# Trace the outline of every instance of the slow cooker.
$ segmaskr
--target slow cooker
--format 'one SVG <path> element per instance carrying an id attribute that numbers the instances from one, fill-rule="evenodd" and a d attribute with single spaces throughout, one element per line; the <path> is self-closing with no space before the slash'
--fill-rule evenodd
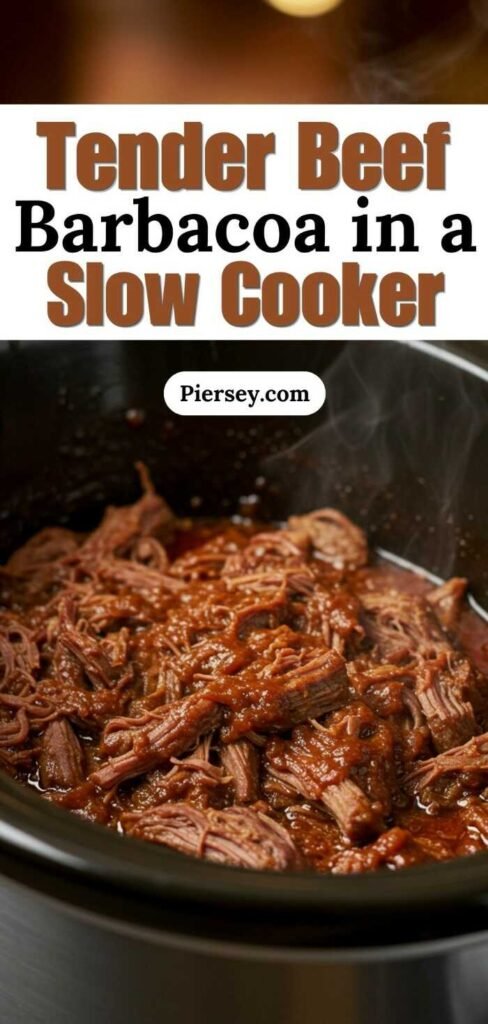
<path id="1" fill-rule="evenodd" d="M 472 603 L 488 613 L 488 482 L 485 471 L 488 447 L 488 372 L 474 361 L 422 343 L 278 343 L 66 342 L 4 343 L 0 346 L 1 419 L 0 424 L 0 550 L 3 557 L 42 525 L 65 522 L 78 528 L 93 526 L 105 504 L 133 500 L 138 490 L 132 463 L 145 460 L 160 491 L 181 514 L 231 515 L 253 505 L 263 517 L 276 519 L 326 503 L 337 505 L 367 528 L 372 544 L 392 558 L 417 565 L 437 577 L 456 574 L 470 577 Z M 274 875 L 219 867 L 121 837 L 51 806 L 7 777 L 0 776 L 0 1008 L 5 1024 L 113 1024 L 243 1024 L 249 1021 L 286 1024 L 400 1024 L 415 1019 L 418 1024 L 483 1024 L 488 1018 L 488 852 L 447 863 L 360 876 Z M 278 369 L 312 369 L 324 378 L 328 396 L 322 411 L 309 418 L 194 418 L 174 416 L 163 404 L 164 381 L 179 369 Z"/>

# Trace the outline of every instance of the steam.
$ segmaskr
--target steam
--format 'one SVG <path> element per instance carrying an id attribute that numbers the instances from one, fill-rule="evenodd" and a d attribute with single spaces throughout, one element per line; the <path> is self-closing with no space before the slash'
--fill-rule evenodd
<path id="1" fill-rule="evenodd" d="M 425 344 L 349 342 L 323 375 L 327 390 L 326 419 L 318 428 L 285 452 L 268 458 L 263 469 L 269 482 L 282 487 L 286 480 L 286 500 L 294 513 L 329 504 L 336 505 L 367 528 L 373 542 L 441 576 L 448 576 L 476 542 L 475 529 L 480 529 L 487 510 L 468 505 L 478 500 L 473 452 L 488 424 L 486 391 L 488 374 L 478 371 L 485 384 L 473 387 L 473 377 L 461 371 L 467 364 L 445 352 L 446 363 L 437 349 Z"/>
<path id="2" fill-rule="evenodd" d="M 367 59 L 352 72 L 352 85 L 360 103 L 366 94 L 369 102 L 406 102 L 433 98 L 433 89 L 438 96 L 439 86 L 447 85 L 452 93 L 453 73 L 459 67 L 468 67 L 470 59 L 483 41 L 488 27 L 488 0 L 471 0 L 464 6 L 460 6 L 459 15 L 428 34 L 422 35 L 402 49 L 394 45 L 392 49 L 371 60 Z M 406 10 L 411 9 L 407 1 Z"/>
<path id="3" fill-rule="evenodd" d="M 475 25 L 484 32 L 488 29 L 488 5 L 486 0 L 471 0 L 469 7 L 472 14 Z"/>

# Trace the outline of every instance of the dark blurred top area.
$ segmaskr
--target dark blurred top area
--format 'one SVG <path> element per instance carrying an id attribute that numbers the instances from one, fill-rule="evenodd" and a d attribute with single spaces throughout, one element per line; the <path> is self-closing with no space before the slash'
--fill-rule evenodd
<path id="1" fill-rule="evenodd" d="M 16 0 L 3 0 L 0 62 L 1 102 L 75 102 L 421 102 L 488 102 L 488 0 L 345 0 L 332 12 L 317 18 L 292 18 L 274 11 L 262 0 Z"/>

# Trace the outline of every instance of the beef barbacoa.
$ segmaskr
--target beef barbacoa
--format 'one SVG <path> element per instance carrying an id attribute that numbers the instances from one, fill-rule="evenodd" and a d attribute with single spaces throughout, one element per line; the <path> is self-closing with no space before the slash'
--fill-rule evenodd
<path id="1" fill-rule="evenodd" d="M 422 576 L 370 558 L 364 534 L 338 511 L 327 509 L 291 518 L 284 527 L 264 529 L 243 521 L 200 523 L 176 520 L 143 473 L 144 495 L 133 507 L 108 509 L 99 527 L 87 537 L 62 529 L 46 529 L 13 555 L 0 573 L 0 763 L 4 770 L 62 807 L 132 836 L 217 863 L 257 869 L 311 869 L 340 873 L 402 867 L 479 851 L 488 845 L 488 630 L 465 604 L 466 581 L 455 578 L 435 588 Z"/>

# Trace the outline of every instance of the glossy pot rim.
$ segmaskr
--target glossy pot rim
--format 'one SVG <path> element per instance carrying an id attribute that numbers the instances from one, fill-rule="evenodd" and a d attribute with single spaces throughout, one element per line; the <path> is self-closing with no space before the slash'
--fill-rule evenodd
<path id="1" fill-rule="evenodd" d="M 171 905 L 184 911 L 216 908 L 220 912 L 233 912 L 237 909 L 262 915 L 308 914 L 327 925 L 332 916 L 356 920 L 365 915 L 383 915 L 391 920 L 394 913 L 422 915 L 450 906 L 455 909 L 483 908 L 488 898 L 488 852 L 443 863 L 430 864 L 394 872 L 384 870 L 364 875 L 339 876 L 298 873 L 278 874 L 231 869 L 195 860 L 128 837 L 123 838 L 101 826 L 91 824 L 48 803 L 6 776 L 0 777 L 0 851 L 9 876 L 26 878 L 26 865 L 37 865 L 36 885 L 42 888 L 41 875 L 63 877 L 75 885 L 88 886 L 102 895 L 106 889 L 127 896 L 126 916 L 131 914 L 131 900 L 163 909 Z M 439 360 L 466 374 L 479 378 L 488 386 L 488 371 L 460 356 L 424 342 L 398 342 L 425 354 L 426 358 Z"/>

